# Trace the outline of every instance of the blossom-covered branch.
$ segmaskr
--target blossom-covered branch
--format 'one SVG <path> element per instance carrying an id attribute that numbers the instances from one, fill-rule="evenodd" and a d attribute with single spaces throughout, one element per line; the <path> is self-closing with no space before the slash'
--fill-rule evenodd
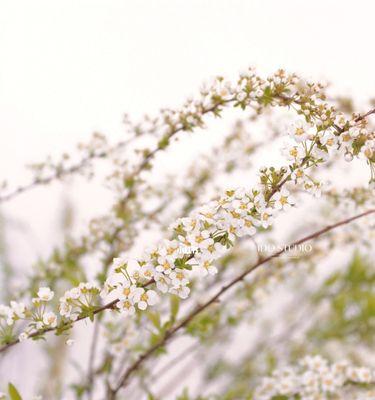
<path id="1" fill-rule="evenodd" d="M 116 393 L 122 388 L 126 386 L 129 378 L 150 356 L 156 352 L 156 350 L 163 346 L 179 331 L 190 323 L 194 317 L 219 300 L 220 297 L 234 286 L 242 281 L 251 273 L 274 258 L 283 254 L 288 248 L 292 248 L 309 241 L 317 238 L 332 230 L 357 220 L 371 215 L 375 213 L 375 209 L 373 209 L 351 217 L 328 226 L 289 244 L 280 250 L 267 257 L 262 259 L 258 262 L 245 270 L 234 279 L 224 286 L 205 302 L 199 305 L 184 318 L 169 330 L 166 333 L 161 341 L 156 344 L 138 358 L 136 362 L 127 369 L 121 378 L 117 386 L 113 389 L 112 393 Z"/>
<path id="2" fill-rule="evenodd" d="M 155 282 L 159 293 L 171 292 L 185 299 L 190 292 L 188 274 L 192 269 L 204 275 L 216 273 L 215 261 L 232 246 L 237 237 L 255 234 L 257 226 L 268 228 L 279 211 L 290 208 L 295 202 L 284 185 L 289 182 L 315 194 L 320 194 L 320 183 L 314 181 L 305 171 L 324 163 L 332 153 L 343 152 L 347 160 L 355 155 L 362 154 L 370 165 L 373 174 L 374 141 L 373 132 L 367 131 L 365 117 L 355 116 L 350 121 L 325 103 L 316 102 L 314 96 L 318 95 L 320 87 L 310 84 L 303 90 L 298 89 L 294 97 L 285 98 L 281 94 L 290 92 L 291 88 L 299 82 L 294 75 L 290 76 L 281 71 L 264 82 L 252 72 L 241 77 L 235 91 L 220 79 L 215 83 L 218 87 L 210 93 L 210 107 L 205 107 L 200 103 L 200 112 L 219 112 L 220 108 L 213 109 L 212 100 L 218 106 L 234 101 L 243 108 L 254 103 L 261 107 L 281 100 L 284 105 L 297 104 L 303 117 L 289 130 L 290 143 L 283 150 L 290 164 L 281 168 L 263 168 L 260 172 L 260 184 L 251 190 L 241 189 L 229 191 L 222 198 L 194 211 L 190 217 L 180 219 L 172 226 L 173 238 L 156 248 L 148 250 L 144 256 L 138 260 L 117 259 L 114 272 L 108 278 L 103 289 L 92 283 L 81 283 L 79 287 L 69 290 L 60 300 L 60 314 L 62 318 L 58 331 L 68 328 L 70 322 L 92 316 L 101 308 L 97 305 L 99 292 L 104 299 L 116 297 L 108 303 L 126 314 L 135 314 L 136 308 L 143 310 L 157 302 L 158 296 L 154 290 L 145 288 L 150 281 Z M 2 306 L 0 313 L 7 325 L 2 325 L 3 342 L 12 344 L 12 327 L 17 320 L 31 321 L 20 336 L 21 340 L 28 337 L 39 338 L 40 334 L 57 327 L 57 316 L 51 311 L 46 311 L 46 300 L 38 296 L 33 301 L 34 309 L 13 301 L 10 307 Z M 184 113 L 177 122 L 169 122 L 168 139 L 178 131 L 201 125 L 203 120 L 197 117 L 190 120 Z M 159 144 L 155 150 L 148 154 L 134 171 L 137 175 L 158 150 L 164 147 Z M 132 184 L 121 202 L 130 198 L 134 185 Z M 232 96 L 240 90 L 242 96 Z"/>

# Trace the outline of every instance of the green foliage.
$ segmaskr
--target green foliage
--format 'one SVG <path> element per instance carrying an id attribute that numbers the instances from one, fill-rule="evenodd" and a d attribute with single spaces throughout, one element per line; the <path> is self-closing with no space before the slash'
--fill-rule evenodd
<path id="1" fill-rule="evenodd" d="M 329 298 L 330 302 L 329 310 L 324 319 L 326 323 L 310 331 L 310 336 L 318 340 L 339 339 L 345 340 L 348 336 L 357 336 L 360 341 L 369 345 L 374 344 L 375 330 L 375 293 L 373 289 L 375 282 L 375 271 L 374 266 L 358 254 L 355 254 L 351 262 L 345 271 L 340 270 L 328 278 L 321 289 L 314 298 L 314 302 L 318 305 L 323 300 Z"/>
<path id="2" fill-rule="evenodd" d="M 10 398 L 10 400 L 22 400 L 22 398 L 20 394 L 16 388 L 12 383 L 9 383 L 8 386 L 8 390 Z"/>
<path id="3" fill-rule="evenodd" d="M 158 148 L 161 149 L 166 149 L 164 148 L 168 147 L 169 143 L 169 136 L 164 136 L 158 143 Z"/>
<path id="4" fill-rule="evenodd" d="M 152 323 L 157 330 L 160 330 L 161 326 L 160 315 L 160 313 L 156 312 L 148 311 L 146 314 L 148 318 Z"/>
<path id="5" fill-rule="evenodd" d="M 214 310 L 210 310 L 200 314 L 195 317 L 189 324 L 186 329 L 189 334 L 193 336 L 198 337 L 202 340 L 209 338 L 213 335 L 217 326 L 220 322 L 221 314 L 219 309 Z"/>
<path id="6" fill-rule="evenodd" d="M 263 96 L 261 100 L 262 102 L 265 106 L 270 105 L 274 98 L 273 94 L 272 89 L 269 85 L 264 91 L 264 92 Z"/>
<path id="7" fill-rule="evenodd" d="M 175 320 L 178 314 L 180 305 L 180 299 L 179 297 L 175 295 L 171 295 L 170 300 L 171 318 L 171 319 Z"/>
<path id="8" fill-rule="evenodd" d="M 78 399 L 82 399 L 85 393 L 87 388 L 83 385 L 73 384 L 75 385 L 71 385 L 71 387 L 74 391 L 77 398 Z"/>
<path id="9" fill-rule="evenodd" d="M 176 400 L 209 400 L 209 398 L 204 396 L 205 397 L 200 396 L 196 397 L 191 397 L 189 394 L 189 390 L 186 388 L 184 388 L 182 393 L 176 397 Z"/>

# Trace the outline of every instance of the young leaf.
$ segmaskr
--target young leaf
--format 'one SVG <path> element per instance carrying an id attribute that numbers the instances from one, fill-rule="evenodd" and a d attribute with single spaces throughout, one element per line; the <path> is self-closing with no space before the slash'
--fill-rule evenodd
<path id="1" fill-rule="evenodd" d="M 149 319 L 158 330 L 159 330 L 161 326 L 160 323 L 160 314 L 156 312 L 149 312 L 148 311 L 147 316 Z"/>
<path id="2" fill-rule="evenodd" d="M 172 295 L 170 299 L 171 315 L 174 320 L 177 316 L 179 309 L 180 299 L 178 296 L 174 295 Z"/>
<path id="3" fill-rule="evenodd" d="M 22 400 L 22 398 L 15 386 L 11 383 L 8 384 L 8 389 L 9 395 L 11 400 Z"/>

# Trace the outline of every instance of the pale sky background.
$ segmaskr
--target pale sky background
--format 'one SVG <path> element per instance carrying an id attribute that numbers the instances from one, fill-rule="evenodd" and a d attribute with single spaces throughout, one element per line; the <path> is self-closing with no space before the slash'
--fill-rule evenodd
<path id="1" fill-rule="evenodd" d="M 304 76 L 333 82 L 340 93 L 351 94 L 358 100 L 375 97 L 375 59 L 373 55 L 373 30 L 375 3 L 370 0 L 349 1 L 321 0 L 312 2 L 295 0 L 277 1 L 230 0 L 200 1 L 165 0 L 151 1 L 114 1 L 83 0 L 12 1 L 0 0 L 0 181 L 6 179 L 10 182 L 27 182 L 24 165 L 73 148 L 77 142 L 87 140 L 95 129 L 115 140 L 123 135 L 122 117 L 125 111 L 135 118 L 146 112 L 153 114 L 162 106 L 178 106 L 188 95 L 196 92 L 204 80 L 218 74 L 234 75 L 249 65 L 255 65 L 261 73 L 271 72 L 281 67 Z M 31 217 L 26 204 L 38 204 L 43 190 L 38 193 L 20 197 L 14 204 L 19 203 L 21 216 Z M 47 200 L 43 206 L 51 206 Z"/>
<path id="2" fill-rule="evenodd" d="M 10 1 L 0 0 L 0 179 L 18 183 L 27 182 L 25 164 L 44 159 L 47 154 L 57 154 L 73 148 L 78 141 L 87 141 L 93 131 L 101 131 L 114 141 L 123 135 L 122 117 L 125 111 L 136 119 L 144 113 L 155 114 L 161 106 L 178 106 L 189 95 L 196 92 L 204 80 L 218 74 L 234 75 L 251 64 L 266 74 L 280 68 L 316 79 L 331 81 L 340 93 L 353 95 L 360 104 L 375 95 L 374 19 L 375 15 L 375 2 L 371 0 L 317 0 L 313 1 L 289 0 L 241 0 L 204 0 L 186 1 L 178 0 L 138 1 L 118 0 Z M 54 229 L 59 188 L 49 197 L 43 189 L 21 196 L 2 209 L 22 221 L 34 232 L 33 238 L 41 250 Z M 17 248 L 15 258 L 20 263 L 29 262 Z M 101 206 L 94 202 L 87 207 L 95 210 Z"/>

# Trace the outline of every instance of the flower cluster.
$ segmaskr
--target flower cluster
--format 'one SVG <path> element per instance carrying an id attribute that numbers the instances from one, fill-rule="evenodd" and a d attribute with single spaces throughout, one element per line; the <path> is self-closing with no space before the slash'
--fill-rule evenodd
<path id="1" fill-rule="evenodd" d="M 274 371 L 271 377 L 264 378 L 259 387 L 255 390 L 254 400 L 270 400 L 279 396 L 286 399 L 299 398 L 302 400 L 323 400 L 331 398 L 344 398 L 343 394 L 347 386 L 353 384 L 361 384 L 369 386 L 375 384 L 375 372 L 368 368 L 364 367 L 356 367 L 346 362 L 339 362 L 330 365 L 327 360 L 319 356 L 307 356 L 301 359 L 297 367 L 288 367 Z M 374 398 L 375 390 L 369 390 L 359 395 L 352 394 L 350 398 L 359 400 L 370 399 Z"/>
<path id="2" fill-rule="evenodd" d="M 28 322 L 27 328 L 23 332 L 19 334 L 19 340 L 21 341 L 27 339 L 31 333 L 41 330 L 51 328 L 56 328 L 57 324 L 57 316 L 54 312 L 47 309 L 47 303 L 53 299 L 54 293 L 49 287 L 40 287 L 37 293 L 37 297 L 32 298 L 32 306 L 27 307 L 23 302 L 10 301 L 10 307 L 2 305 L 0 305 L 0 326 L 3 332 L 6 331 L 7 326 L 10 333 L 15 322 L 20 320 Z"/>
<path id="3" fill-rule="evenodd" d="M 190 291 L 188 286 L 191 274 L 202 276 L 215 274 L 217 270 L 215 263 L 232 245 L 236 238 L 246 235 L 254 235 L 258 226 L 266 227 L 270 226 L 277 211 L 291 206 L 295 202 L 285 188 L 278 192 L 273 200 L 266 200 L 261 187 L 248 191 L 241 189 L 227 192 L 225 196 L 194 211 L 189 217 L 181 218 L 172 225 L 173 239 L 165 241 L 155 248 L 149 249 L 140 260 L 131 260 L 124 258 L 115 259 L 114 272 L 108 277 L 101 295 L 107 300 L 114 297 L 120 300 L 116 305 L 122 310 L 132 314 L 136 306 L 143 311 L 148 305 L 156 304 L 157 296 L 155 291 L 146 287 L 151 282 L 155 282 L 157 290 L 163 293 L 168 292 L 186 298 Z"/>
<path id="4" fill-rule="evenodd" d="M 77 320 L 82 314 L 89 316 L 93 309 L 96 305 L 96 299 L 100 289 L 96 284 L 92 283 L 80 283 L 78 287 L 73 288 L 65 292 L 64 296 L 60 298 L 60 303 L 59 310 L 61 316 L 73 321 Z"/>

